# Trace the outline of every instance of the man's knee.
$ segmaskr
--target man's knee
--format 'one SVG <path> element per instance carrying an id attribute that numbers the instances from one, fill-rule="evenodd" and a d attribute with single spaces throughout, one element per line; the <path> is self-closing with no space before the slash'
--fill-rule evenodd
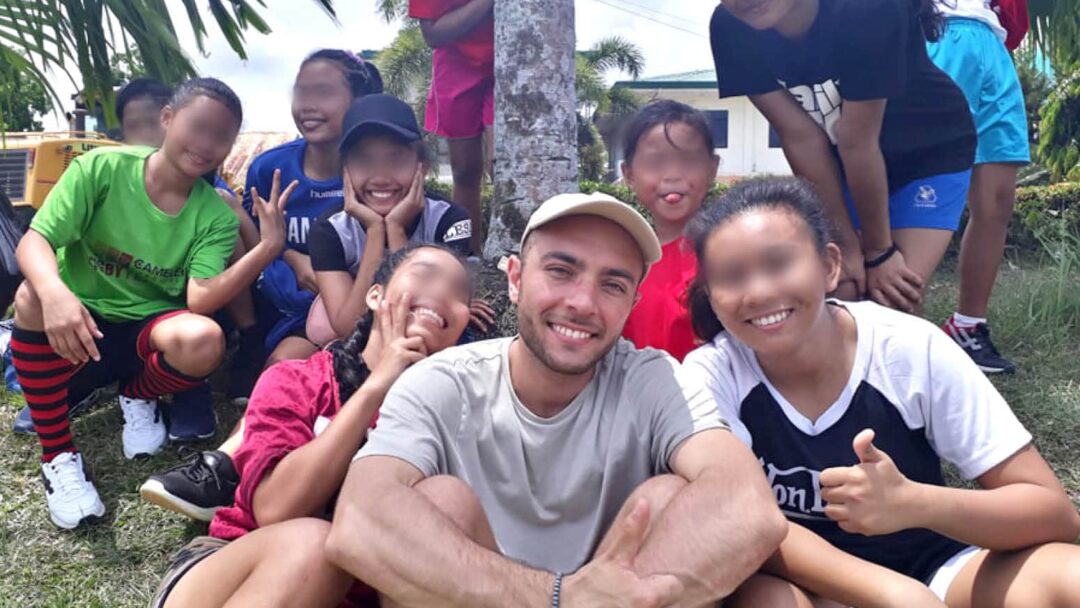
<path id="1" fill-rule="evenodd" d="M 40 329 L 43 323 L 41 302 L 36 293 L 28 281 L 23 281 L 19 286 L 16 292 L 14 302 L 16 323 L 21 327 L 29 329 Z"/>
<path id="2" fill-rule="evenodd" d="M 414 489 L 430 501 L 472 540 L 487 545 L 484 541 L 491 534 L 486 515 L 479 499 L 470 487 L 458 478 L 447 475 L 440 475 L 427 478 L 417 484 Z"/>

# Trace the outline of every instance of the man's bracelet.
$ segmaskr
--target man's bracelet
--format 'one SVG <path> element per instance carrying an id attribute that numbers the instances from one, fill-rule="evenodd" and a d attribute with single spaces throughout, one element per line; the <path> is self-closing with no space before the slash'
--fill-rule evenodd
<path id="1" fill-rule="evenodd" d="M 867 269 L 871 269 L 881 265 L 895 254 L 900 251 L 896 244 L 893 243 L 882 253 L 864 262 L 864 267 Z"/>
<path id="2" fill-rule="evenodd" d="M 558 571 L 555 575 L 552 591 L 551 608 L 559 608 L 560 606 L 561 586 L 564 574 Z"/>

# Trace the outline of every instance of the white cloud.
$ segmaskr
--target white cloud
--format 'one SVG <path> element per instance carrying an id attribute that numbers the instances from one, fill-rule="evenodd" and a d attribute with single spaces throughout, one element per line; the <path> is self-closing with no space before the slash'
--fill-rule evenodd
<path id="1" fill-rule="evenodd" d="M 291 131 L 293 127 L 289 109 L 289 95 L 295 72 L 304 56 L 318 48 L 379 49 L 391 42 L 397 30 L 397 24 L 387 24 L 376 14 L 374 0 L 338 0 L 336 4 L 340 22 L 337 26 L 310 0 L 267 0 L 268 7 L 260 10 L 273 31 L 266 37 L 253 32 L 247 34 L 247 61 L 241 60 L 229 47 L 207 14 L 206 56 L 199 54 L 183 13 L 177 4 L 172 4 L 182 43 L 192 57 L 201 74 L 220 78 L 235 89 L 245 104 L 245 130 Z M 647 76 L 711 68 L 707 26 L 715 3 L 698 0 L 576 0 L 578 49 L 585 49 L 606 35 L 620 35 L 638 44 L 645 56 Z M 53 83 L 66 101 L 73 90 L 65 78 L 54 78 Z M 53 116 L 53 128 L 62 122 Z"/>

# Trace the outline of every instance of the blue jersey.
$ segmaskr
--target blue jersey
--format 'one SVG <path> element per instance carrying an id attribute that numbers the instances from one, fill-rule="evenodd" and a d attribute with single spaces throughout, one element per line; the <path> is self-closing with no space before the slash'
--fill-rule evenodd
<path id="1" fill-rule="evenodd" d="M 964 544 L 926 529 L 910 529 L 887 535 L 867 536 L 845 532 L 826 515 L 818 476 L 824 469 L 859 464 L 851 442 L 860 431 L 869 428 L 875 431 L 874 444 L 891 457 L 904 476 L 921 483 L 944 485 L 940 459 L 950 461 L 967 480 L 979 477 L 1027 445 L 1032 439 L 992 384 L 952 339 L 927 321 L 870 303 L 831 303 L 849 310 L 857 325 L 856 356 L 848 382 L 834 403 L 814 421 L 807 418 L 769 382 L 751 349 L 726 332 L 688 355 L 685 365 L 703 377 L 717 401 L 720 413 L 758 458 L 781 511 L 793 522 L 799 523 L 846 552 L 928 583 L 946 560 L 966 548 Z"/>
<path id="2" fill-rule="evenodd" d="M 257 156 L 249 167 L 243 195 L 243 208 L 252 213 L 251 187 L 256 187 L 261 197 L 268 197 L 273 183 L 274 170 L 280 169 L 282 189 L 295 179 L 298 184 L 286 205 L 286 247 L 307 255 L 308 251 L 307 239 L 310 228 L 318 218 L 328 211 L 343 208 L 343 183 L 340 176 L 322 181 L 309 178 L 303 171 L 303 163 L 306 141 L 301 138 L 266 151 Z"/>

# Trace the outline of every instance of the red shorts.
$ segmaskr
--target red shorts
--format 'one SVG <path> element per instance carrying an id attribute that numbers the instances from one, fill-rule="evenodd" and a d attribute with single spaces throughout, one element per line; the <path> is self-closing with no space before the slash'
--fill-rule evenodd
<path id="1" fill-rule="evenodd" d="M 433 56 L 433 66 L 432 81 L 426 106 L 425 129 L 445 138 L 461 139 L 479 136 L 494 123 L 494 77 L 493 66 L 479 67 L 468 59 L 451 49 L 435 49 Z"/>

